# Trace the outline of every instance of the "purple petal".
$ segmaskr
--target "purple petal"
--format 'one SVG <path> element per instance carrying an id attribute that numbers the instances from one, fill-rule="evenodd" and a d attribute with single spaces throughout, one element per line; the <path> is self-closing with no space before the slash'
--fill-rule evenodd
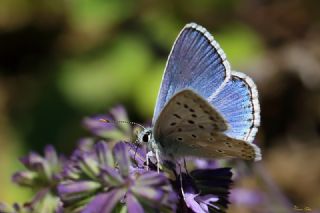
<path id="1" fill-rule="evenodd" d="M 75 149 L 71 155 L 70 158 L 71 161 L 76 162 L 80 160 L 78 159 L 82 157 L 80 156 L 86 151 L 84 151 L 80 149 Z"/>
<path id="2" fill-rule="evenodd" d="M 217 202 L 219 199 L 217 196 L 209 194 L 201 196 L 198 196 L 196 199 L 200 202 L 206 203 Z"/>
<path id="3" fill-rule="evenodd" d="M 39 154 L 32 152 L 27 155 L 27 156 L 20 158 L 20 162 L 27 168 L 31 170 L 34 170 L 34 164 L 37 163 L 42 163 L 44 160 Z"/>
<path id="4" fill-rule="evenodd" d="M 131 188 L 132 191 L 135 195 L 140 197 L 144 199 L 148 199 L 148 200 L 156 202 L 160 202 L 165 194 L 164 191 L 155 188 L 139 186 L 135 186 Z"/>
<path id="5" fill-rule="evenodd" d="M 96 153 L 92 152 L 85 152 L 87 153 L 82 153 L 79 157 L 80 163 L 79 161 L 78 165 L 84 173 L 93 179 L 98 175 L 100 171 L 99 168 L 99 163 L 97 162 L 97 158 Z"/>
<path id="6" fill-rule="evenodd" d="M 206 213 L 209 211 L 204 211 L 198 202 L 195 201 L 195 197 L 198 195 L 190 193 L 186 193 L 184 194 L 186 206 L 191 209 L 196 213 Z"/>
<path id="7" fill-rule="evenodd" d="M 131 193 L 127 193 L 126 196 L 126 202 L 128 210 L 128 213 L 144 213 L 144 210 L 140 203 L 138 201 Z"/>
<path id="8" fill-rule="evenodd" d="M 85 152 L 90 151 L 91 151 L 95 141 L 94 140 L 93 138 L 81 138 L 78 142 L 77 149 Z"/>
<path id="9" fill-rule="evenodd" d="M 129 173 L 130 161 L 129 155 L 128 148 L 125 144 L 126 143 L 121 142 L 116 144 L 113 151 L 114 151 L 114 157 L 119 166 L 120 173 L 124 176 L 128 176 Z"/>
<path id="10" fill-rule="evenodd" d="M 45 152 L 45 158 L 49 163 L 49 164 L 54 166 L 58 165 L 59 161 L 56 151 L 52 145 L 47 145 L 45 148 L 44 154 Z"/>
<path id="11" fill-rule="evenodd" d="M 100 194 L 95 197 L 85 208 L 82 212 L 83 213 L 111 213 L 116 205 L 124 196 L 126 192 L 125 190 L 121 189 L 114 189 L 110 191 L 109 192 Z"/>
<path id="12" fill-rule="evenodd" d="M 101 167 L 107 166 L 112 167 L 114 166 L 114 162 L 111 150 L 108 147 L 107 143 L 103 141 L 99 141 L 95 146 L 95 148 L 99 162 Z"/>
<path id="13" fill-rule="evenodd" d="M 69 200 L 78 199 L 79 197 L 83 197 L 90 193 L 94 192 L 95 191 L 101 187 L 102 186 L 98 183 L 93 181 L 83 181 L 75 182 L 69 181 L 71 182 L 66 182 L 59 184 L 57 188 L 58 192 L 58 193 L 63 200 Z"/>
<path id="14" fill-rule="evenodd" d="M 79 179 L 80 175 L 79 173 L 80 173 L 79 167 L 78 169 L 75 164 L 75 163 L 71 161 L 70 163 L 70 161 L 66 163 L 63 169 L 63 173 L 62 171 L 63 176 L 67 178 L 68 179 L 75 180 Z"/>
<path id="15" fill-rule="evenodd" d="M 109 133 L 108 132 L 116 130 L 116 128 L 115 124 L 111 123 L 103 122 L 103 120 L 113 120 L 110 116 L 104 115 L 95 115 L 97 116 L 88 117 L 84 118 L 83 123 L 84 127 L 86 128 L 94 134 L 100 136 L 104 136 Z"/>
<path id="16" fill-rule="evenodd" d="M 146 159 L 146 152 L 144 148 L 145 147 L 140 147 L 132 143 L 126 143 L 127 146 L 129 146 L 129 151 L 131 159 L 136 163 L 138 167 L 144 167 Z"/>
<path id="17" fill-rule="evenodd" d="M 195 212 L 200 213 L 204 212 L 208 212 L 210 206 L 215 208 L 217 206 L 215 206 L 211 203 L 219 200 L 218 196 L 210 195 L 208 195 L 200 196 L 197 188 L 193 178 L 192 178 L 188 175 L 184 173 L 183 174 L 183 188 L 185 193 L 184 195 L 186 206 L 191 209 Z"/>
<path id="18" fill-rule="evenodd" d="M 23 186 L 33 186 L 35 180 L 37 176 L 38 175 L 34 172 L 30 171 L 20 171 L 13 174 L 12 179 L 13 182 Z"/>
<path id="19" fill-rule="evenodd" d="M 219 201 L 219 198 L 216 196 L 210 194 L 206 194 L 208 195 L 200 196 L 195 197 L 195 200 L 199 203 L 202 208 L 203 209 L 207 212 L 209 208 L 209 206 L 213 208 L 219 209 L 218 208 L 214 203 Z"/>
<path id="20" fill-rule="evenodd" d="M 138 174 L 142 174 L 146 172 L 145 168 L 136 167 L 134 166 L 130 166 L 130 176 L 134 177 L 138 175 Z"/>
<path id="21" fill-rule="evenodd" d="M 128 120 L 128 116 L 124 107 L 120 105 L 113 107 L 110 111 L 112 116 L 114 117 L 116 121 L 124 121 Z M 130 127 L 129 125 L 126 126 Z"/>
<path id="22" fill-rule="evenodd" d="M 106 184 L 108 186 L 117 186 L 123 183 L 124 181 L 120 174 L 113 168 L 105 166 L 104 168 L 101 168 L 101 173 L 99 177 L 103 180 L 104 184 Z"/>
<path id="23" fill-rule="evenodd" d="M 38 154 L 33 152 L 31 152 L 28 156 L 21 158 L 20 161 L 30 170 L 37 172 L 41 173 L 39 174 L 49 179 L 53 178 L 52 177 L 52 172 L 48 161 L 46 160 Z"/>
<path id="24" fill-rule="evenodd" d="M 164 174 L 151 171 L 147 172 L 145 171 L 142 175 L 138 175 L 136 179 L 131 188 L 131 190 L 135 196 L 142 200 L 146 200 L 151 204 L 147 204 L 154 207 L 168 207 L 173 210 L 176 208 L 177 196 L 172 189 L 168 179 Z"/>
<path id="25" fill-rule="evenodd" d="M 169 183 L 167 177 L 161 173 L 154 172 L 152 171 L 148 171 L 150 172 L 145 172 L 145 173 L 138 177 L 135 183 L 138 186 L 145 186 L 162 185 L 167 184 Z"/>
<path id="26" fill-rule="evenodd" d="M 41 161 L 43 162 L 38 162 L 33 164 L 34 169 L 33 170 L 39 173 L 39 175 L 44 177 L 48 180 L 51 180 L 52 178 L 53 172 L 50 166 L 48 161 Z"/>

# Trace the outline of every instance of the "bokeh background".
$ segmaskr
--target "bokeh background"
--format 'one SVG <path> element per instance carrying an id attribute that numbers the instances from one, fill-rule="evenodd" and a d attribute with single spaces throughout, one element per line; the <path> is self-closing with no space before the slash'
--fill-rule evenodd
<path id="1" fill-rule="evenodd" d="M 186 23 L 193 21 L 205 26 L 214 36 L 226 53 L 233 69 L 240 70 L 251 76 L 255 81 L 259 89 L 262 113 L 262 124 L 256 141 L 263 150 L 263 160 L 260 169 L 272 182 L 273 189 L 281 194 L 278 198 L 291 202 L 286 210 L 274 210 L 274 212 L 295 212 L 293 205 L 303 208 L 308 207 L 314 210 L 320 208 L 320 12 L 320 2 L 316 0 L 193 0 L 189 1 L 123 0 L 1 0 L 0 7 L 0 200 L 5 202 L 24 201 L 28 198 L 29 191 L 20 189 L 11 183 L 10 174 L 21 167 L 17 159 L 31 150 L 41 151 L 46 143 L 54 144 L 60 152 L 68 154 L 75 145 L 78 138 L 88 134 L 81 125 L 82 118 L 88 115 L 106 112 L 114 105 L 121 104 L 125 106 L 132 121 L 143 123 L 151 119 L 166 59 L 177 34 Z M 245 189 L 272 188 L 250 175 L 235 184 Z M 263 212 L 245 201 L 231 205 L 230 212 Z"/>

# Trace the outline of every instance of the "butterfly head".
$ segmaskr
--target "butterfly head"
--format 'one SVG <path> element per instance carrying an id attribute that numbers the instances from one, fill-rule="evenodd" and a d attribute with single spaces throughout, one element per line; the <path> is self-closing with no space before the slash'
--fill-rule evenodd
<path id="1" fill-rule="evenodd" d="M 138 139 L 139 143 L 145 143 L 147 144 L 153 140 L 153 138 L 152 129 L 150 128 L 146 128 L 142 130 L 138 135 Z"/>

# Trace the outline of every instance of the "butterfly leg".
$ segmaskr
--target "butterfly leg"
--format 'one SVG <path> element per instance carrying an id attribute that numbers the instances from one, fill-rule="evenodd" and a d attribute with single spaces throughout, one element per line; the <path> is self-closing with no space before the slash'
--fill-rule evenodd
<path id="1" fill-rule="evenodd" d="M 149 157 L 153 157 L 154 155 L 155 154 L 151 151 L 149 151 L 148 153 L 147 151 L 146 158 L 146 162 L 147 166 L 146 164 L 147 168 L 147 172 L 149 169 Z"/>
<path id="2" fill-rule="evenodd" d="M 180 175 L 179 173 L 180 180 L 180 184 L 181 190 L 180 188 L 184 201 L 185 199 L 185 194 L 183 188 L 182 172 L 182 171 L 180 162 L 178 162 L 179 167 L 179 171 Z"/>
<path id="3" fill-rule="evenodd" d="M 147 172 L 149 169 L 149 157 L 154 157 L 154 156 L 156 157 L 157 169 L 158 174 L 160 171 L 160 161 L 159 154 L 159 150 L 155 150 L 155 154 L 151 151 L 149 151 L 146 155 Z"/>
<path id="4" fill-rule="evenodd" d="M 155 152 L 157 164 L 157 171 L 159 174 L 160 170 L 160 161 L 159 154 L 159 150 L 156 150 Z"/>

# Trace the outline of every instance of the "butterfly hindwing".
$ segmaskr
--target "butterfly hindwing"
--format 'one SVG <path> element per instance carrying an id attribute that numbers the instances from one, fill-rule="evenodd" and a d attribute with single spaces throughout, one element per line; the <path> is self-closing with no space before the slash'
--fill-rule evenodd
<path id="1" fill-rule="evenodd" d="M 248 142 L 252 142 L 257 131 L 257 129 L 260 124 L 260 107 L 258 99 L 258 93 L 255 85 L 253 81 L 249 77 L 242 73 L 236 72 L 232 72 L 231 78 L 227 83 L 215 97 L 209 102 L 217 109 L 226 120 L 230 127 L 225 134 L 233 138 L 246 141 Z"/>
<path id="2" fill-rule="evenodd" d="M 256 160 L 256 161 L 261 159 L 260 149 L 256 145 L 248 143 L 244 141 L 231 138 L 222 133 L 210 133 L 202 131 L 200 132 L 196 130 L 192 130 L 190 131 L 177 133 L 173 133 L 165 139 L 171 144 L 165 148 L 173 153 L 171 154 L 176 157 L 191 156 L 196 157 L 216 159 L 219 158 L 241 158 L 247 160 Z M 183 138 L 183 141 L 177 141 L 176 138 L 180 138 L 178 137 Z M 172 146 L 173 142 L 176 145 Z M 196 138 L 193 137 L 195 134 Z M 170 155 L 171 153 L 166 154 Z"/>
<path id="3" fill-rule="evenodd" d="M 230 76 L 230 66 L 223 51 L 207 30 L 196 24 L 192 23 L 185 26 L 177 38 L 169 56 L 158 97 L 153 118 L 153 125 L 158 117 L 160 112 L 172 96 L 183 89 L 191 89 L 203 97 L 207 98 L 224 85 L 228 80 Z"/>
<path id="4" fill-rule="evenodd" d="M 162 149 L 163 154 L 168 155 L 172 155 L 177 157 L 182 156 L 193 156 L 209 158 L 236 157 L 247 159 L 259 159 L 259 150 L 255 145 L 239 140 L 231 138 L 224 134 L 228 127 L 227 123 L 218 111 L 215 109 L 204 99 L 191 90 L 183 90 L 172 97 L 162 111 L 154 127 L 154 137 Z"/>

